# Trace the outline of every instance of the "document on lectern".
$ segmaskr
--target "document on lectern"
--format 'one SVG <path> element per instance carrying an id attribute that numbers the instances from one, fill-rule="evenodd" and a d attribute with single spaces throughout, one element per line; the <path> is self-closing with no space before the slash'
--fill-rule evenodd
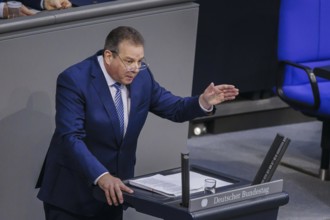
<path id="1" fill-rule="evenodd" d="M 151 176 L 135 179 L 129 180 L 130 185 L 134 186 L 154 192 L 160 194 L 171 197 L 181 196 L 182 191 L 181 186 L 181 173 L 175 173 L 177 174 L 166 175 L 156 174 Z M 204 183 L 205 179 L 211 178 L 216 180 L 216 188 L 229 185 L 233 183 L 228 182 L 208 176 L 204 175 L 191 171 L 190 172 L 190 194 L 194 193 L 199 192 L 204 190 Z"/>

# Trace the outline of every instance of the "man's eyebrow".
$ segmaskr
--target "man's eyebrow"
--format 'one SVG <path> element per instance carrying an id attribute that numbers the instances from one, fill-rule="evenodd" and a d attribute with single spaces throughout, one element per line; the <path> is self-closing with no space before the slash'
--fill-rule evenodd
<path id="1" fill-rule="evenodd" d="M 135 62 L 135 59 L 131 57 L 127 56 L 128 57 L 124 57 L 124 59 L 134 60 Z M 137 60 L 140 61 L 141 61 L 146 58 L 144 57 L 141 58 Z"/>

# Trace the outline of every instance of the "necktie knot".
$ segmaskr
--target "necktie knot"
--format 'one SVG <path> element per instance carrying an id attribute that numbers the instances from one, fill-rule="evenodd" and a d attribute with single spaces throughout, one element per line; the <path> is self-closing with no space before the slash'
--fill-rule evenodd
<path id="1" fill-rule="evenodd" d="M 117 82 L 112 85 L 115 87 L 117 91 L 120 90 L 121 90 L 121 85 L 123 84 L 121 84 Z"/>

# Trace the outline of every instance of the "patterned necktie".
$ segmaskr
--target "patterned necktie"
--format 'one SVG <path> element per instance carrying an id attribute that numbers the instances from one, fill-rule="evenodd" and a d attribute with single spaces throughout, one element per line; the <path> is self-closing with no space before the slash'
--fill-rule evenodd
<path id="1" fill-rule="evenodd" d="M 117 82 L 118 83 L 116 83 L 112 85 L 116 88 L 115 101 L 114 99 L 116 107 L 119 120 L 120 124 L 120 133 L 122 138 L 124 134 L 124 112 L 123 103 L 121 95 L 121 84 Z"/>

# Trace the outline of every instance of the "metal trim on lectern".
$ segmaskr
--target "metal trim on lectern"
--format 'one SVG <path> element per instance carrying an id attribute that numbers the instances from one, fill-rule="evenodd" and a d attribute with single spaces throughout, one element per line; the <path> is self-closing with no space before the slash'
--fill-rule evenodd
<path id="1" fill-rule="evenodd" d="M 242 220 L 249 220 L 262 219 L 273 220 L 277 219 L 278 208 L 288 203 L 289 197 L 287 193 L 282 191 L 282 180 L 279 180 L 263 184 L 259 187 L 265 186 L 274 185 L 276 189 L 273 193 L 263 195 L 239 201 L 212 207 L 208 207 L 196 209 L 186 208 L 181 206 L 181 196 L 175 197 L 168 197 L 136 187 L 130 186 L 134 191 L 134 194 L 124 193 L 125 206 L 126 205 L 133 208 L 139 212 L 166 220 L 174 220 L 178 219 L 183 220 L 190 220 L 194 219 L 203 220 L 217 220 L 221 219 Z M 206 175 L 233 183 L 227 186 L 217 188 L 215 195 L 222 195 L 226 192 L 238 192 L 242 189 L 254 187 L 258 187 L 258 185 L 252 186 L 250 181 L 238 178 L 202 167 L 196 166 L 191 166 L 191 171 L 197 172 L 201 174 Z M 95 187 L 93 192 L 96 199 L 106 202 L 106 200 L 103 192 L 99 187 Z M 190 201 L 193 202 L 205 197 L 204 192 L 199 192 L 190 195 Z M 163 171 L 159 174 L 167 175 L 181 172 L 180 168 L 172 169 Z M 154 173 L 135 178 L 147 177 L 156 174 Z M 128 181 L 123 181 L 128 185 Z"/>

